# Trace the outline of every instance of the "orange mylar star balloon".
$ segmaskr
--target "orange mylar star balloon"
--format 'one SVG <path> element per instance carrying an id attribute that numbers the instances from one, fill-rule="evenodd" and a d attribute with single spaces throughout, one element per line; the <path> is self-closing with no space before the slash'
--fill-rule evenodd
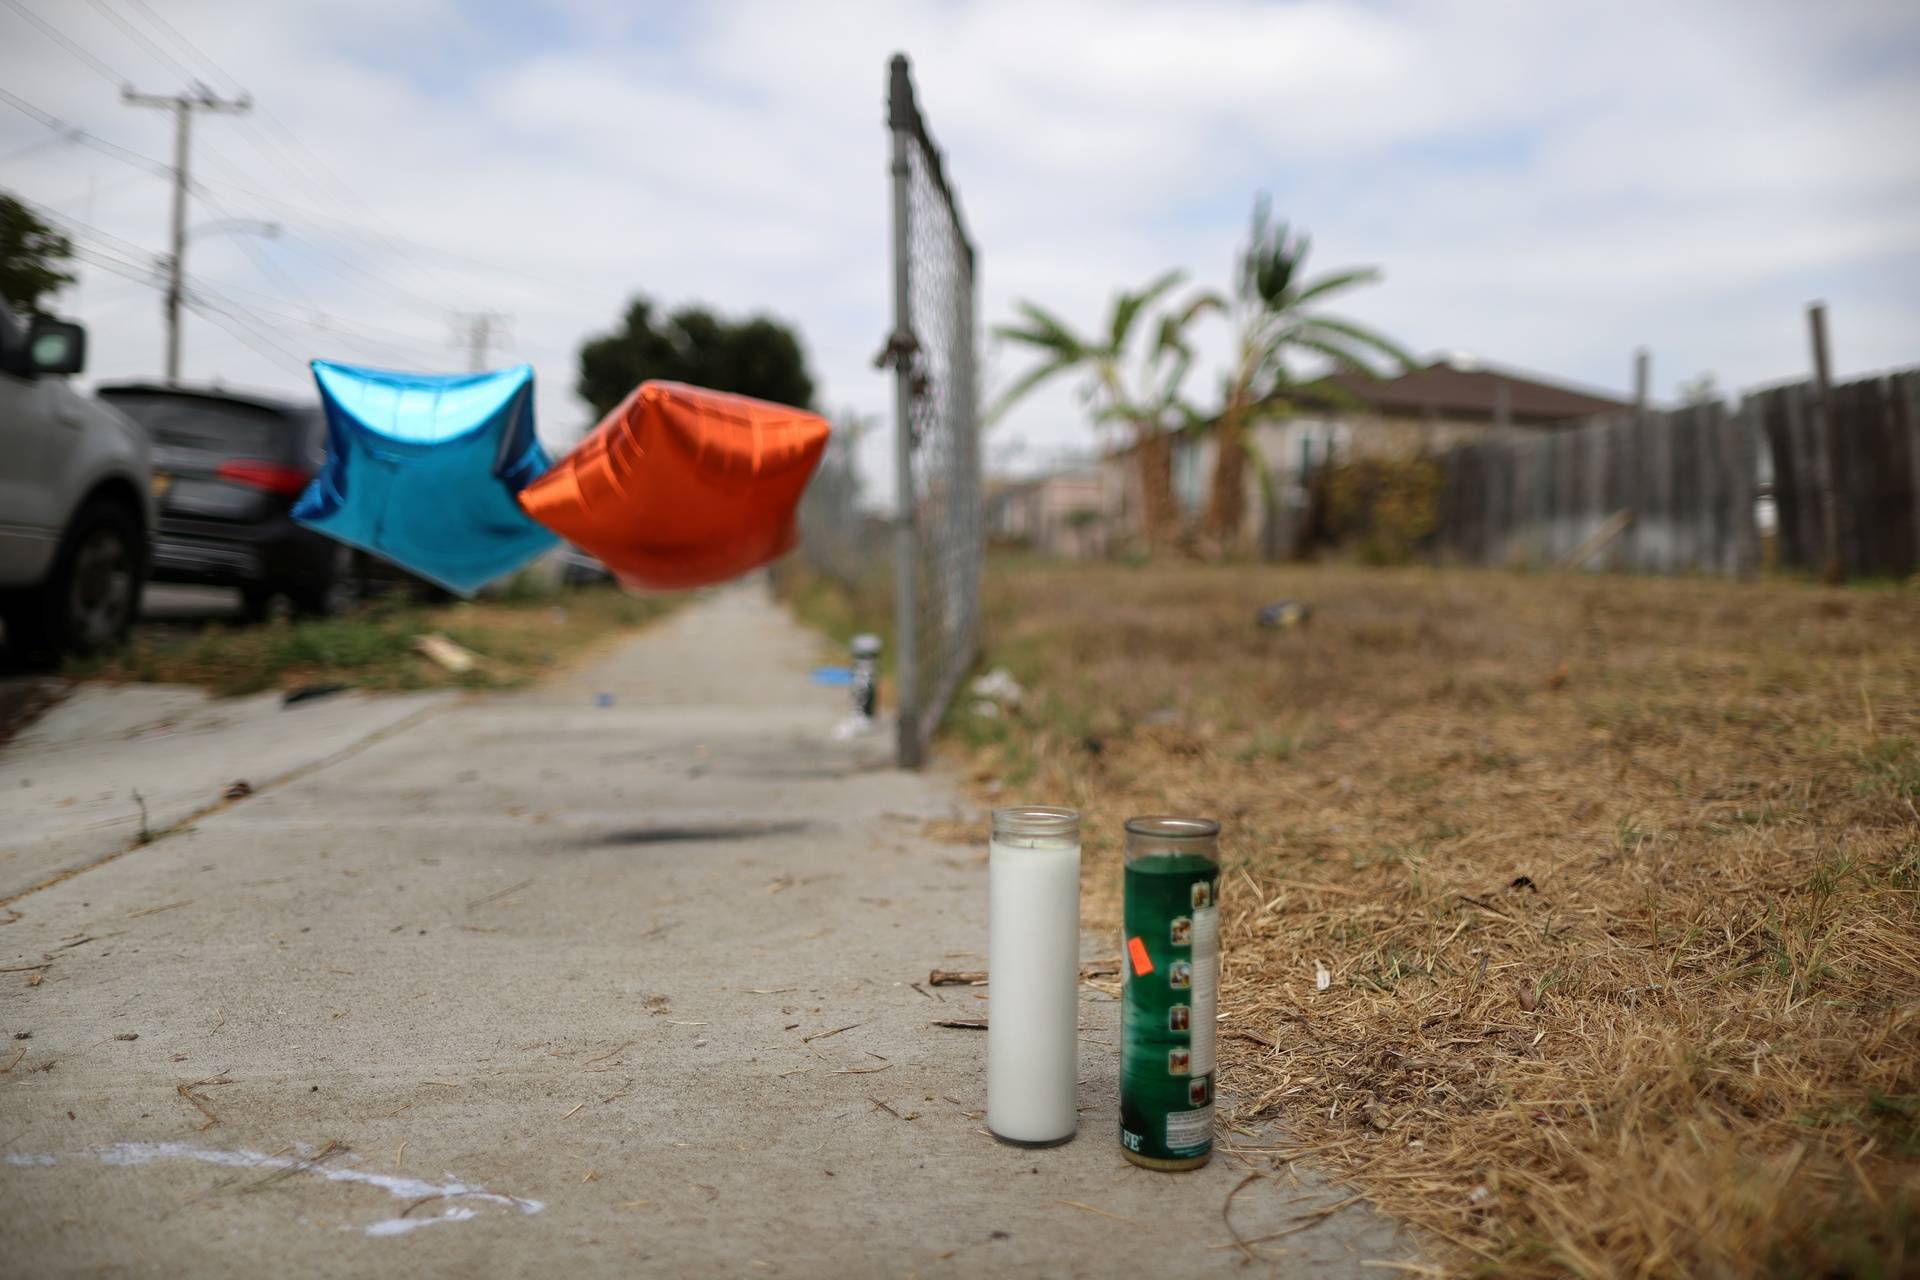
<path id="1" fill-rule="evenodd" d="M 754 399 L 671 382 L 647 381 L 605 417 L 578 447 L 517 495 L 524 512 L 534 520 L 602 561 L 625 584 L 639 588 L 684 589 L 721 582 L 766 564 L 794 545 L 794 511 L 831 434 L 827 422 L 813 413 Z"/>

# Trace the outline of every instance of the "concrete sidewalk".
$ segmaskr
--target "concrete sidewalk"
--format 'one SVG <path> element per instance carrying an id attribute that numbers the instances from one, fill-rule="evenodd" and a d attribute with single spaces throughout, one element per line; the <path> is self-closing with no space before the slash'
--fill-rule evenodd
<path id="1" fill-rule="evenodd" d="M 196 688 L 171 685 L 81 686 L 0 749 L 0 902 L 56 877 L 113 858 L 153 835 L 221 806 L 226 789 L 237 780 L 263 789 L 329 763 L 455 699 L 451 692 L 378 697 L 348 693 L 284 707 L 277 692 L 221 701 Z"/>
<path id="2" fill-rule="evenodd" d="M 977 967 L 985 942 L 985 847 L 929 842 L 923 826 L 961 811 L 947 780 L 888 769 L 884 742 L 831 742 L 843 697 L 806 681 L 819 647 L 751 587 L 684 609 L 596 667 L 526 694 L 478 699 L 439 711 L 135 851 L 21 898 L 1 934 L 0 1082 L 0 1269 L 12 1274 L 326 1275 L 633 1274 L 1180 1276 L 1245 1272 L 1221 1219 L 1224 1202 L 1250 1168 L 1225 1155 L 1196 1175 L 1155 1175 L 1123 1163 L 1117 1148 L 1113 1001 L 1084 991 L 1083 1132 L 1067 1147 L 1035 1152 L 1001 1147 L 982 1132 L 984 1036 L 928 1024 L 986 1012 L 968 989 L 915 990 L 930 967 Z M 1258 1250 L 1262 1269 L 1302 1275 L 1380 1275 L 1362 1262 L 1410 1256 L 1394 1228 L 1356 1204 Z M 1247 1186 L 1232 1202 L 1234 1229 L 1255 1238 L 1345 1196 L 1283 1173 Z"/>

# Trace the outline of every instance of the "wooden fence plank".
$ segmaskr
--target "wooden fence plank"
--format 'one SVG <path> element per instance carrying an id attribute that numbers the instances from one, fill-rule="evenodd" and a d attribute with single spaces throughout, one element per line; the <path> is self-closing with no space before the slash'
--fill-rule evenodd
<path id="1" fill-rule="evenodd" d="M 1722 420 L 1728 463 L 1728 496 L 1732 538 L 1732 571 L 1742 578 L 1758 572 L 1761 560 L 1757 508 L 1758 463 L 1761 444 L 1760 405 L 1758 399 L 1746 398 Z"/>
<path id="2" fill-rule="evenodd" d="M 1901 427 L 1901 436 L 1907 440 L 1907 479 L 1908 527 L 1912 533 L 1912 557 L 1907 571 L 1920 575 L 1920 370 L 1895 375 L 1891 396 Z"/>

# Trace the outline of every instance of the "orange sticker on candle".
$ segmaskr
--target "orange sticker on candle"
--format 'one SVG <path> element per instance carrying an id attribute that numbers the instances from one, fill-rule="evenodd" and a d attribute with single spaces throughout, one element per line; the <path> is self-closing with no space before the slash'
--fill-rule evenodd
<path id="1" fill-rule="evenodd" d="M 1136 976 L 1153 972 L 1153 966 L 1143 939 L 1137 936 L 1129 939 L 1128 952 Z"/>

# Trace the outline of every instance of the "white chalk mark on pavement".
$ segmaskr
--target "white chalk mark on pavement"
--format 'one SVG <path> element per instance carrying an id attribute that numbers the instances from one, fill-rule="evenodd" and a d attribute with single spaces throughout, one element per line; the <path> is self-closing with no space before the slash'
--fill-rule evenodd
<path id="1" fill-rule="evenodd" d="M 367 1236 L 394 1236 L 406 1234 L 414 1229 L 439 1223 L 465 1221 L 477 1217 L 477 1211 L 471 1209 L 453 1208 L 439 1215 L 414 1218 L 402 1217 L 389 1219 L 369 1225 L 364 1230 Z"/>
<path id="2" fill-rule="evenodd" d="M 289 1171 L 314 1174 L 328 1181 L 370 1186 L 415 1204 L 426 1201 L 459 1199 L 497 1204 L 519 1210 L 523 1215 L 542 1212 L 545 1203 L 490 1191 L 454 1180 L 441 1183 L 314 1163 L 304 1155 L 292 1158 L 249 1151 L 203 1148 L 180 1142 L 139 1143 L 129 1141 L 63 1156 L 44 1154 L 6 1154 L 3 1162 L 13 1167 L 44 1167 L 58 1164 L 62 1159 L 92 1159 L 111 1166 L 134 1166 L 169 1160 L 188 1160 L 225 1167 Z M 435 1215 L 394 1217 L 364 1227 L 364 1233 L 371 1236 L 399 1236 L 425 1225 L 469 1220 L 477 1216 L 477 1210 L 454 1205 Z"/>

